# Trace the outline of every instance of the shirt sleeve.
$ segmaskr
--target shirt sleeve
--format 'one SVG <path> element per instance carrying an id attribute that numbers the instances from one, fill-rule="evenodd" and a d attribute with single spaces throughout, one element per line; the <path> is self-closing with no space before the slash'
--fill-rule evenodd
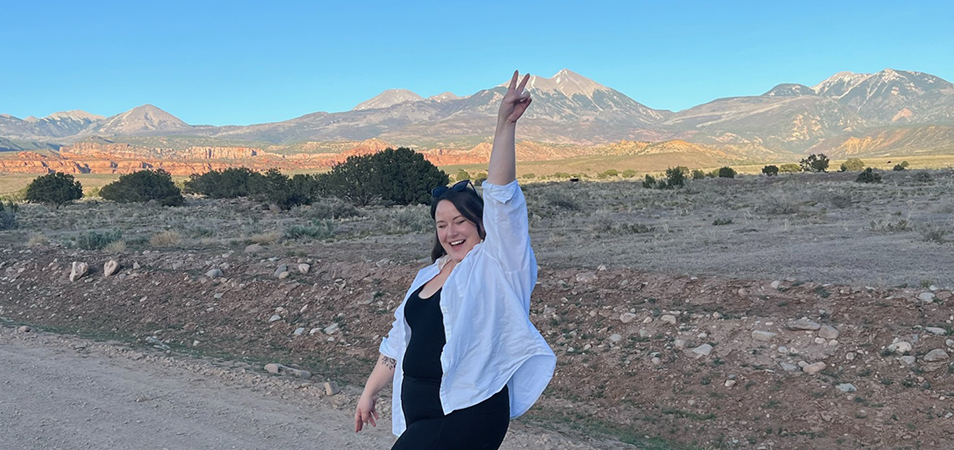
<path id="1" fill-rule="evenodd" d="M 484 202 L 483 223 L 486 234 L 484 241 L 486 249 L 499 263 L 505 272 L 535 269 L 535 260 L 530 244 L 528 214 L 525 198 L 516 180 L 504 185 L 496 185 L 483 182 Z"/>

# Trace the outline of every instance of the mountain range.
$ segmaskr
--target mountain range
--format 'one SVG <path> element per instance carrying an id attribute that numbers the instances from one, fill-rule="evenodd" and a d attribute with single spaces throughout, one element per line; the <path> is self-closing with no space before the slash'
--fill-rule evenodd
<path id="1" fill-rule="evenodd" d="M 915 153 L 954 153 L 954 84 L 926 73 L 888 69 L 872 74 L 840 72 L 813 86 L 783 83 L 760 95 L 717 99 L 679 112 L 652 109 L 611 88 L 564 68 L 550 78 L 532 76 L 527 87 L 535 101 L 521 122 L 520 139 L 556 145 L 603 146 L 622 141 L 658 142 L 676 140 L 698 145 L 740 160 L 777 160 L 778 156 L 823 151 L 831 156 L 900 155 Z M 79 111 L 67 111 L 40 118 L 21 119 L 0 113 L 0 150 L 25 150 L 52 148 L 98 138 L 120 143 L 132 138 L 157 137 L 200 142 L 204 145 L 245 145 L 258 148 L 298 148 L 309 142 L 360 141 L 374 139 L 423 149 L 470 148 L 489 139 L 494 129 L 497 106 L 506 89 L 503 84 L 460 97 L 449 92 L 428 98 L 404 89 L 388 90 L 346 112 L 317 112 L 281 122 L 240 126 L 193 126 L 154 106 L 147 104 L 108 118 Z"/>

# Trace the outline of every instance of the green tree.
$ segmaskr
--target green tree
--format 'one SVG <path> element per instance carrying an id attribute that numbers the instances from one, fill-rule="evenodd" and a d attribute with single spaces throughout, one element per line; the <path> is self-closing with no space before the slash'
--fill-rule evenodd
<path id="1" fill-rule="evenodd" d="M 162 169 L 154 170 L 143 170 L 128 174 L 122 174 L 118 180 L 103 187 L 100 192 L 100 196 L 104 199 L 121 203 L 142 203 L 154 200 L 165 206 L 178 206 L 184 204 L 184 200 L 179 189 L 172 180 L 170 174 Z"/>
<path id="2" fill-rule="evenodd" d="M 783 173 L 797 173 L 802 171 L 802 167 L 798 164 L 792 163 L 786 163 L 779 166 L 779 171 Z"/>
<path id="3" fill-rule="evenodd" d="M 902 171 L 906 169 L 909 167 L 909 163 L 905 160 L 906 161 L 903 161 L 899 164 L 895 165 L 893 168 L 894 171 Z"/>
<path id="4" fill-rule="evenodd" d="M 621 176 L 624 178 L 632 178 L 636 176 L 637 172 L 633 169 L 627 169 L 622 172 Z"/>
<path id="5" fill-rule="evenodd" d="M 691 171 L 691 176 L 693 180 L 698 180 L 703 179 L 707 176 L 706 175 L 704 171 L 700 169 L 695 169 Z"/>
<path id="6" fill-rule="evenodd" d="M 865 169 L 860 173 L 856 179 L 856 182 L 863 183 L 879 183 L 883 180 L 879 173 L 873 171 L 870 167 Z"/>
<path id="7" fill-rule="evenodd" d="M 336 165 L 327 173 L 318 176 L 318 181 L 323 192 L 352 202 L 357 205 L 365 205 L 377 201 L 389 204 L 406 205 L 416 203 L 428 203 L 430 199 L 430 190 L 435 187 L 448 184 L 449 178 L 445 173 L 424 159 L 423 155 L 404 147 L 396 149 L 389 148 L 376 154 L 349 157 L 345 162 Z"/>
<path id="8" fill-rule="evenodd" d="M 808 157 L 803 159 L 799 163 L 803 171 L 817 173 L 822 172 L 826 172 L 830 162 L 827 156 L 823 154 L 812 154 Z"/>
<path id="9" fill-rule="evenodd" d="M 685 177 L 688 172 L 688 168 L 680 167 L 673 168 L 668 168 L 666 172 L 667 181 L 666 186 L 669 188 L 681 187 L 685 185 L 684 184 Z"/>
<path id="10" fill-rule="evenodd" d="M 83 194 L 82 190 L 82 186 L 79 181 L 75 181 L 72 175 L 59 172 L 56 172 L 37 177 L 28 185 L 25 197 L 25 200 L 32 203 L 39 203 L 56 206 L 57 210 L 60 206 L 81 198 Z"/>
<path id="11" fill-rule="evenodd" d="M 841 164 L 841 171 L 859 172 L 864 170 L 865 166 L 862 160 L 858 158 L 848 158 L 845 163 Z"/>
<path id="12" fill-rule="evenodd" d="M 459 170 L 454 178 L 458 181 L 465 180 L 470 180 L 471 176 L 467 171 L 463 169 L 459 169 Z"/>
<path id="13" fill-rule="evenodd" d="M 642 181 L 642 186 L 645 188 L 653 188 L 656 186 L 657 182 L 655 178 L 651 175 L 650 174 L 646 174 L 643 183 Z"/>
<path id="14" fill-rule="evenodd" d="M 16 217 L 16 205 L 10 201 L 6 207 L 5 207 L 2 201 L 0 201 L 0 230 L 16 228 L 17 224 Z"/>
<path id="15" fill-rule="evenodd" d="M 774 165 L 767 165 L 762 168 L 762 173 L 767 175 L 768 176 L 777 176 L 779 172 L 779 167 L 778 167 Z"/>
<path id="16" fill-rule="evenodd" d="M 250 184 L 254 183 L 253 179 L 260 174 L 244 167 L 237 168 L 227 168 L 223 170 L 214 170 L 201 174 L 190 174 L 190 179 L 186 181 L 184 191 L 187 193 L 204 195 L 211 198 L 230 198 L 245 197 L 250 195 Z"/>
<path id="17" fill-rule="evenodd" d="M 726 166 L 719 169 L 718 170 L 718 177 L 723 178 L 735 178 L 737 172 L 733 169 L 730 167 Z"/>

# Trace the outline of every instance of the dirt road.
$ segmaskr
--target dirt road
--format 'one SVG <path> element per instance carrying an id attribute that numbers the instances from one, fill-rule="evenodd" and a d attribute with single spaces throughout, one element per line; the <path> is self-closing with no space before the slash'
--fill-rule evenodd
<path id="1" fill-rule="evenodd" d="M 353 387 L 333 396 L 324 396 L 318 386 L 245 370 L 222 363 L 140 351 L 115 343 L 99 343 L 76 338 L 33 332 L 25 333 L 0 326 L 0 435 L 0 449 L 62 449 L 111 448 L 184 449 L 364 448 L 377 449 L 391 447 L 390 421 L 383 416 L 377 427 L 357 434 L 353 433 Z M 503 449 L 542 448 L 587 449 L 595 447 L 517 425 L 510 433 Z"/>

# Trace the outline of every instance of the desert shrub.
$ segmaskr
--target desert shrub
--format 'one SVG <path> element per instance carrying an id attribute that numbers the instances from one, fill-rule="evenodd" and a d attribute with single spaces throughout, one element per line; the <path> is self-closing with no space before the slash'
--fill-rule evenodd
<path id="1" fill-rule="evenodd" d="M 666 171 L 666 188 L 673 188 L 680 187 L 684 186 L 685 177 L 688 172 L 688 168 L 680 167 L 674 168 L 668 168 Z"/>
<path id="2" fill-rule="evenodd" d="M 656 187 L 657 181 L 652 175 L 648 174 L 646 174 L 642 183 L 642 187 L 647 188 L 652 188 Z"/>
<path id="3" fill-rule="evenodd" d="M 619 176 L 619 172 L 617 170 L 613 169 L 608 169 L 600 174 L 601 179 L 602 178 L 614 178 Z"/>
<path id="4" fill-rule="evenodd" d="M 829 199 L 832 205 L 838 208 L 844 209 L 852 205 L 852 199 L 850 195 L 844 194 L 834 194 Z"/>
<path id="5" fill-rule="evenodd" d="M 348 200 L 357 205 L 362 206 L 377 201 L 389 204 L 405 205 L 417 203 L 424 204 L 430 201 L 430 190 L 437 186 L 449 184 L 449 176 L 422 157 L 424 156 L 404 147 L 395 150 L 390 148 L 375 154 L 349 157 L 345 162 L 335 165 L 330 172 L 317 176 L 322 191 L 336 197 Z M 479 184 L 481 178 L 486 178 L 486 174 L 477 174 L 473 184 Z"/>
<path id="6" fill-rule="evenodd" d="M 77 248 L 85 250 L 97 250 L 102 249 L 112 243 L 121 239 L 122 235 L 121 231 L 117 230 L 112 232 L 108 231 L 101 233 L 94 231 L 90 231 L 86 233 L 82 233 L 73 238 L 71 241 L 66 243 L 66 247 Z"/>
<path id="7" fill-rule="evenodd" d="M 535 173 L 527 173 L 523 175 L 524 180 L 525 179 L 533 179 L 536 177 Z"/>
<path id="8" fill-rule="evenodd" d="M 827 156 L 823 154 L 811 154 L 811 155 L 803 159 L 799 163 L 803 171 L 816 173 L 823 172 L 827 172 L 830 162 Z"/>
<path id="9" fill-rule="evenodd" d="M 929 242 L 944 243 L 946 240 L 946 236 L 951 233 L 951 230 L 943 225 L 939 224 L 927 224 L 919 229 L 920 234 L 924 240 Z"/>
<path id="10" fill-rule="evenodd" d="M 767 165 L 762 168 L 762 173 L 768 176 L 777 176 L 779 172 L 779 168 L 777 166 L 773 165 Z"/>
<path id="11" fill-rule="evenodd" d="M 622 177 L 627 179 L 635 177 L 637 173 L 634 169 L 625 169 L 621 174 Z"/>
<path id="12" fill-rule="evenodd" d="M 435 226 L 433 221 L 430 217 L 428 209 L 421 205 L 410 205 L 401 207 L 388 209 L 389 217 L 389 223 L 391 226 L 391 231 L 401 233 L 412 232 L 419 233 L 429 231 L 433 231 Z"/>
<path id="13" fill-rule="evenodd" d="M 296 239 L 304 237 L 308 237 L 320 240 L 328 239 L 334 237 L 334 233 L 336 228 L 336 223 L 332 220 L 314 220 L 311 224 L 306 226 L 298 225 L 294 225 L 285 229 L 285 237 L 289 239 Z"/>
<path id="14" fill-rule="evenodd" d="M 797 173 L 802 171 L 802 167 L 800 165 L 793 163 L 786 163 L 779 166 L 779 171 L 782 173 Z"/>
<path id="15" fill-rule="evenodd" d="M 465 170 L 460 168 L 455 176 L 455 180 L 459 181 L 463 180 L 467 180 L 471 179 L 471 175 Z"/>
<path id="16" fill-rule="evenodd" d="M 261 175 L 245 167 L 227 168 L 220 171 L 214 170 L 201 174 L 190 174 L 190 179 L 185 182 L 184 192 L 188 193 L 204 195 L 211 198 L 230 198 L 245 197 L 250 195 L 250 186 L 253 182 L 253 178 Z"/>
<path id="17" fill-rule="evenodd" d="M 719 168 L 718 171 L 718 177 L 723 178 L 734 178 L 737 174 L 737 172 L 733 169 L 731 167 L 725 166 L 726 167 Z"/>
<path id="18" fill-rule="evenodd" d="M 305 215 L 313 219 L 342 219 L 360 216 L 361 212 L 352 204 L 336 198 L 329 198 L 327 199 L 322 199 L 311 204 L 308 209 Z"/>
<path id="19" fill-rule="evenodd" d="M 121 175 L 118 180 L 103 187 L 100 192 L 101 198 L 121 203 L 142 203 L 154 200 L 165 206 L 178 206 L 184 204 L 184 199 L 179 188 L 174 184 L 169 173 L 161 169 L 154 171 L 144 170 L 128 174 Z"/>
<path id="20" fill-rule="evenodd" d="M 175 230 L 166 230 L 152 235 L 149 240 L 150 245 L 157 247 L 167 247 L 177 245 L 181 242 L 182 238 L 181 234 Z"/>
<path id="21" fill-rule="evenodd" d="M 691 177 L 693 180 L 697 180 L 704 179 L 706 175 L 704 171 L 699 169 L 693 169 L 691 172 Z"/>
<path id="22" fill-rule="evenodd" d="M 731 218 L 718 218 L 713 221 L 712 225 L 715 226 L 719 226 L 731 224 L 734 222 Z"/>
<path id="23" fill-rule="evenodd" d="M 577 200 L 563 192 L 555 190 L 548 190 L 543 192 L 542 197 L 546 204 L 553 207 L 569 211 L 582 211 L 582 205 Z"/>
<path id="24" fill-rule="evenodd" d="M 856 179 L 856 182 L 863 183 L 879 183 L 883 180 L 879 173 L 873 171 L 873 169 L 869 167 L 860 173 Z"/>
<path id="25" fill-rule="evenodd" d="M 4 202 L 0 202 L 0 230 L 4 230 L 9 229 L 16 228 L 17 224 L 15 210 L 15 208 L 9 206 L 16 205 L 11 202 L 6 208 L 3 203 Z"/>
<path id="26" fill-rule="evenodd" d="M 841 164 L 840 170 L 843 172 L 847 171 L 854 172 L 858 172 L 863 171 L 865 167 L 863 161 L 858 158 L 848 158 L 845 163 Z"/>
<path id="27" fill-rule="evenodd" d="M 893 167 L 893 171 L 903 171 L 907 169 L 906 161 L 903 161 L 902 164 L 897 164 Z"/>
<path id="28" fill-rule="evenodd" d="M 83 197 L 82 186 L 79 181 L 75 181 L 72 175 L 59 172 L 55 172 L 46 175 L 40 176 L 31 181 L 26 190 L 25 200 L 32 203 L 40 203 L 54 206 L 57 209 L 63 205 L 79 199 Z"/>
<path id="29" fill-rule="evenodd" d="M 786 215 L 798 213 L 801 208 L 801 202 L 796 198 L 788 194 L 777 192 L 767 196 L 763 202 L 757 209 L 761 212 L 772 215 Z"/>
<path id="30" fill-rule="evenodd" d="M 899 219 L 895 221 L 878 220 L 870 222 L 869 228 L 873 231 L 880 232 L 897 232 L 908 231 L 912 229 L 912 223 L 906 219 Z"/>
<path id="31" fill-rule="evenodd" d="M 918 182 L 925 183 L 929 183 L 933 181 L 932 175 L 928 171 L 922 170 L 917 172 L 914 176 L 914 180 Z"/>

